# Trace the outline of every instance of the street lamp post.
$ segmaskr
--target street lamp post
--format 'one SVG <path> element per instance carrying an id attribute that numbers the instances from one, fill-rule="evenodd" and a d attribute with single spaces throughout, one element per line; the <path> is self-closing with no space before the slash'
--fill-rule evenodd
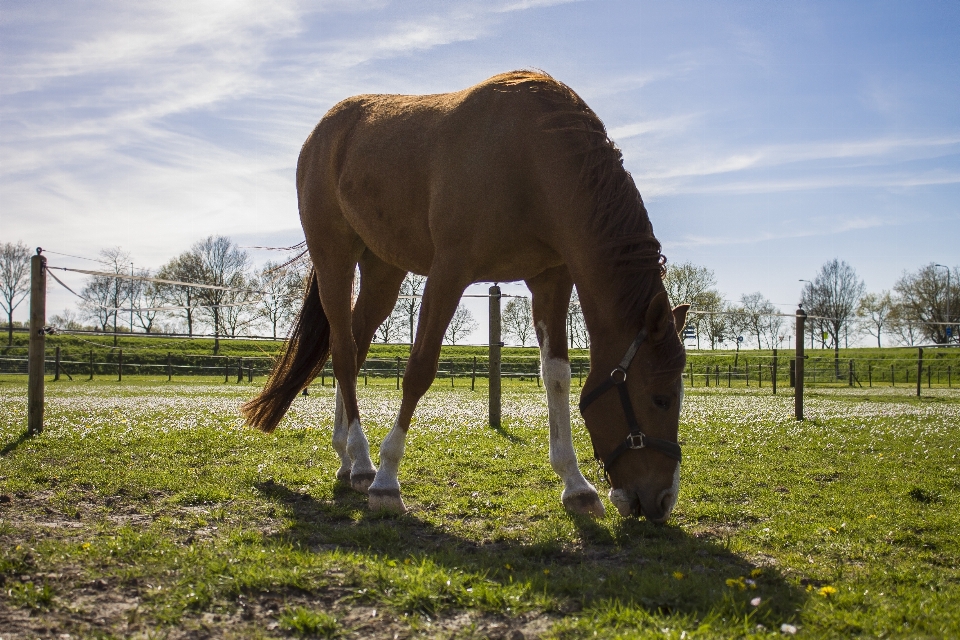
<path id="1" fill-rule="evenodd" d="M 946 316 L 947 328 L 945 333 L 952 333 L 952 328 L 950 310 L 951 293 L 950 284 L 950 269 L 948 266 L 940 264 L 935 264 L 934 267 L 941 267 L 946 269 L 947 275 L 946 310 Z M 947 342 L 949 342 L 952 336 L 947 336 Z"/>
<path id="2" fill-rule="evenodd" d="M 811 342 L 810 349 L 813 350 L 814 346 L 814 342 L 813 323 L 811 322 L 810 328 L 810 332 Z M 799 279 L 798 281 L 807 283 L 811 285 L 811 292 L 813 288 L 813 282 L 803 279 Z"/>

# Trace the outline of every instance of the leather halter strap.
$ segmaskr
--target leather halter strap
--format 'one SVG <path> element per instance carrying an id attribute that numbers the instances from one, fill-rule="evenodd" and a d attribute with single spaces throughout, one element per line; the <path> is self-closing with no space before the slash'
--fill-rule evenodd
<path id="1" fill-rule="evenodd" d="M 641 329 L 618 365 L 606 380 L 581 399 L 579 406 L 581 414 L 595 401 L 612 388 L 617 389 L 629 431 L 627 438 L 603 459 L 595 454 L 595 458 L 602 464 L 604 475 L 609 479 L 609 472 L 616 460 L 630 449 L 651 448 L 681 463 L 682 459 L 681 447 L 677 443 L 648 436 L 642 430 L 638 422 L 625 384 L 628 370 L 639 348 L 648 336 L 646 329 Z"/>

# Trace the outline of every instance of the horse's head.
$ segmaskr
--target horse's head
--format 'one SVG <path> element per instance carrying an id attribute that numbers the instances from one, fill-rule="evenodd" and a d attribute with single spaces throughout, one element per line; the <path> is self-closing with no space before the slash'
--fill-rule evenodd
<path id="1" fill-rule="evenodd" d="M 679 417 L 683 393 L 682 374 L 685 361 L 684 347 L 676 331 L 684 326 L 688 304 L 671 309 L 665 291 L 653 299 L 647 310 L 642 327 L 629 345 L 619 344 L 600 347 L 594 351 L 597 361 L 590 374 L 581 397 L 581 410 L 598 458 L 602 463 L 612 486 L 609 498 L 623 516 L 642 515 L 654 522 L 665 522 L 675 505 L 679 488 L 680 448 L 677 442 Z"/>

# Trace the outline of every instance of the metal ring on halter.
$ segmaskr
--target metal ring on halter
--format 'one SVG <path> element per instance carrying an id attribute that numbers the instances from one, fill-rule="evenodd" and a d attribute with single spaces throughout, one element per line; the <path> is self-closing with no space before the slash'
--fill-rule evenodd
<path id="1" fill-rule="evenodd" d="M 630 433 L 627 437 L 627 444 L 628 448 L 635 450 L 647 447 L 644 441 L 646 435 L 638 431 L 637 433 Z M 639 442 L 639 445 L 634 443 Z"/>
<path id="2" fill-rule="evenodd" d="M 623 367 L 617 366 L 610 374 L 610 378 L 614 384 L 622 384 L 626 382 L 627 376 L 627 371 Z M 618 382 L 614 379 L 614 375 L 618 373 L 622 374 L 622 379 Z"/>

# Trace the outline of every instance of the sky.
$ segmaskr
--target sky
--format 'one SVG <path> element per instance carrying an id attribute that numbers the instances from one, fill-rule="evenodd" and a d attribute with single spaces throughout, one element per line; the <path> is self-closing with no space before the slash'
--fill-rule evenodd
<path id="1" fill-rule="evenodd" d="M 787 313 L 795 309 L 803 282 L 834 257 L 850 262 L 872 292 L 891 288 L 899 276 L 929 263 L 960 265 L 960 2 L 862 2 L 670 2 L 583 0 L 429 0 L 231 1 L 45 2 L 0 0 L 0 240 L 44 247 L 51 265 L 86 268 L 101 249 L 118 246 L 132 254 L 135 266 L 155 268 L 210 234 L 226 235 L 242 246 L 287 246 L 301 240 L 294 182 L 296 159 L 304 139 L 326 110 L 345 97 L 361 93 L 431 93 L 459 90 L 505 70 L 538 67 L 572 87 L 605 122 L 640 190 L 669 262 L 690 261 L 713 270 L 726 300 L 759 290 Z M 76 298 L 51 281 L 47 314 L 72 306 Z M 471 341 L 485 341 L 485 300 L 468 300 L 480 324 Z M 250 250 L 259 263 L 277 254 Z M 522 285 L 504 285 L 504 292 L 523 293 Z M 82 287 L 82 277 L 68 275 L 67 283 Z M 14 317 L 26 319 L 26 302 Z"/>

